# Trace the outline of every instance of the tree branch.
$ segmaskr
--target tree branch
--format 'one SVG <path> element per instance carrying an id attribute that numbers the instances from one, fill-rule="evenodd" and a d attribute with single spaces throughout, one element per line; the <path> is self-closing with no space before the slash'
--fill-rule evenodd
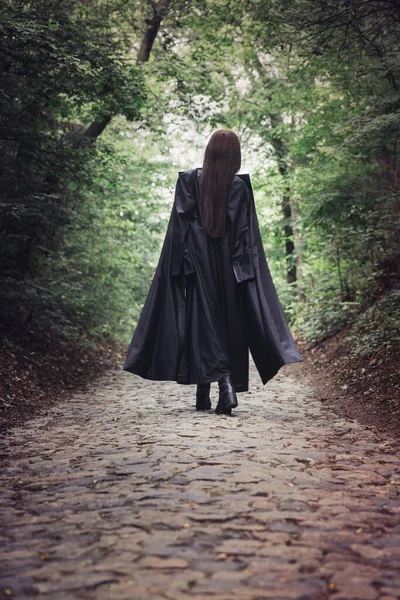
<path id="1" fill-rule="evenodd" d="M 154 42 L 159 31 L 162 21 L 168 13 L 172 0 L 158 0 L 157 3 L 152 2 L 153 14 L 151 18 L 146 19 L 147 27 L 144 33 L 137 57 L 137 63 L 143 63 L 148 61 L 153 47 Z M 110 122 L 114 115 L 109 114 L 98 120 L 93 121 L 84 132 L 83 136 L 87 144 L 89 144 L 98 137 L 99 137 Z"/>
<path id="2" fill-rule="evenodd" d="M 148 26 L 142 39 L 137 58 L 137 62 L 139 63 L 148 62 L 152 48 L 156 37 L 160 28 L 161 22 L 168 12 L 172 0 L 159 0 L 157 4 L 153 4 L 153 15 L 151 19 L 147 19 Z"/>

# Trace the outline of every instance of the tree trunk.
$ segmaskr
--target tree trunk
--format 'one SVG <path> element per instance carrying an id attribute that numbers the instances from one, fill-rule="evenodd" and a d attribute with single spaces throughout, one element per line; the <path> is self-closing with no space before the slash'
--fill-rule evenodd
<path id="1" fill-rule="evenodd" d="M 284 219 L 284 225 L 283 225 L 285 244 L 286 272 L 286 276 L 287 282 L 291 284 L 297 282 L 297 260 L 294 259 L 294 254 L 295 246 L 293 241 L 294 235 L 292 221 L 292 212 L 291 191 L 289 185 L 285 185 L 285 190 L 282 197 L 282 211 Z M 272 134 L 270 142 L 274 149 L 279 171 L 284 181 L 287 180 L 288 172 L 289 168 L 288 164 L 289 156 L 289 150 L 288 141 L 281 136 Z M 267 88 L 269 82 L 269 78 L 265 73 L 264 68 L 257 54 L 254 54 L 256 69 L 261 79 Z M 272 127 L 276 130 L 282 127 L 283 123 L 283 119 L 281 115 L 277 113 L 269 112 L 269 116 Z"/>
<path id="2" fill-rule="evenodd" d="M 291 197 L 292 193 L 289 185 L 285 185 L 285 190 L 282 197 L 282 211 L 284 219 L 283 230 L 284 230 L 286 269 L 286 279 L 289 284 L 296 283 L 297 279 L 297 265 L 294 256 L 295 245 L 293 241 L 294 235 L 292 221 L 292 204 Z M 271 137 L 271 143 L 275 151 L 279 171 L 284 181 L 287 180 L 289 167 L 287 162 L 289 152 L 286 144 L 281 137 Z M 282 118 L 275 115 L 270 115 L 271 123 L 276 126 L 278 122 L 282 122 Z"/>
<path id="3" fill-rule="evenodd" d="M 337 266 L 338 275 L 340 290 L 340 297 L 341 301 L 344 301 L 345 297 L 344 291 L 344 287 L 342 277 L 341 266 L 340 245 L 338 231 L 336 230 L 334 239 L 335 249 L 336 266 Z"/>
<path id="4" fill-rule="evenodd" d="M 302 242 L 302 238 L 299 226 L 299 218 L 297 200 L 296 194 L 292 193 L 290 198 L 291 218 L 293 233 L 294 245 L 296 256 L 296 279 L 297 291 L 300 302 L 306 302 L 306 296 L 303 287 L 303 263 Z M 292 157 L 291 166 L 291 170 L 294 172 L 296 168 L 296 160 Z M 295 124 L 294 119 L 292 116 L 292 128 Z"/>
<path id="5" fill-rule="evenodd" d="M 149 59 L 153 45 L 159 30 L 162 21 L 168 12 L 172 0 L 159 0 L 157 4 L 153 6 L 153 17 L 147 20 L 148 27 L 142 39 L 142 42 L 138 52 L 137 61 L 139 63 L 147 62 Z"/>

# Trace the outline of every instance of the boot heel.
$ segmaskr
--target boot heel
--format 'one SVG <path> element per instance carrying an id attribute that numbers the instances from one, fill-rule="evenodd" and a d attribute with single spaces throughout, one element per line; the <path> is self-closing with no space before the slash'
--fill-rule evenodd
<path id="1" fill-rule="evenodd" d="M 216 414 L 231 414 L 231 409 L 237 407 L 238 403 L 235 389 L 231 380 L 230 375 L 225 375 L 218 381 L 219 387 L 219 398 L 218 403 L 216 409 Z"/>

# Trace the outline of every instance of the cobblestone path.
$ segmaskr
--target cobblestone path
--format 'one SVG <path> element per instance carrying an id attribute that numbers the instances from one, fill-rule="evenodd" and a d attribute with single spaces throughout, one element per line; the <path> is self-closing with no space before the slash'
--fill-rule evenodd
<path id="1" fill-rule="evenodd" d="M 295 381 L 300 364 L 286 366 L 264 388 L 252 363 L 249 393 L 238 394 L 239 406 L 234 417 L 194 411 L 195 387 L 166 382 L 151 382 L 121 371 L 111 371 L 87 391 L 55 407 L 48 413 L 11 432 L 1 443 L 3 465 L 0 473 L 1 517 L 0 548 L 1 579 L 0 596 L 15 598 L 151 600 L 250 600 L 273 599 L 392 600 L 400 597 L 400 447 L 381 433 L 335 416 L 324 403 L 315 401 L 306 386 Z M 217 384 L 212 385 L 213 407 L 216 403 Z"/>

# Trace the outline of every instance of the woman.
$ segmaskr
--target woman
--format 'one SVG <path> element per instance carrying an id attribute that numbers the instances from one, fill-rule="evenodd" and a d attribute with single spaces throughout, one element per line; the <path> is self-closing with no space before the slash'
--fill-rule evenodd
<path id="1" fill-rule="evenodd" d="M 233 131 L 220 129 L 211 136 L 204 155 L 203 167 L 183 172 L 178 178 L 174 201 L 162 250 L 152 283 L 130 345 L 124 369 L 148 379 L 176 381 L 183 384 L 197 384 L 196 410 L 211 409 L 210 383 L 218 380 L 219 396 L 215 414 L 229 414 L 238 405 L 236 393 L 248 391 L 249 348 L 264 385 L 285 364 L 302 360 L 289 330 L 270 275 L 262 244 L 249 176 L 237 174 L 241 165 L 240 141 Z"/>

